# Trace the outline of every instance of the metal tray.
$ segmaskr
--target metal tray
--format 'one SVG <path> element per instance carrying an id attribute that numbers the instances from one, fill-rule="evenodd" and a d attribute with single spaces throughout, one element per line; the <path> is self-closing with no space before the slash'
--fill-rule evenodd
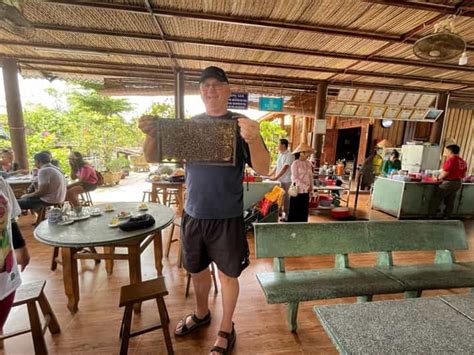
<path id="1" fill-rule="evenodd" d="M 198 163 L 210 165 L 216 165 L 235 166 L 236 162 L 236 153 L 238 125 L 236 120 L 224 119 L 195 119 L 189 120 L 157 118 L 157 142 L 158 158 L 160 162 L 193 163 Z"/>

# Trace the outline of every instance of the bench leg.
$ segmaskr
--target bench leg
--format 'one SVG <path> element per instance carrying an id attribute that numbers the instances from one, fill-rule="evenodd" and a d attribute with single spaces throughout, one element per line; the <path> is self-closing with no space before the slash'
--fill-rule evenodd
<path id="1" fill-rule="evenodd" d="M 421 296 L 422 290 L 415 290 L 413 291 L 405 291 L 404 296 L 406 298 L 419 298 Z"/>
<path id="2" fill-rule="evenodd" d="M 125 307 L 124 315 L 121 327 L 121 338 L 120 355 L 124 355 L 128 354 L 128 349 L 130 334 L 132 317 L 133 313 L 133 306 L 134 305 L 130 304 Z"/>
<path id="3" fill-rule="evenodd" d="M 288 322 L 289 330 L 293 332 L 296 332 L 297 326 L 297 315 L 299 303 L 297 302 L 290 302 L 288 305 L 288 313 L 287 318 L 288 316 Z"/>
<path id="4" fill-rule="evenodd" d="M 357 299 L 357 303 L 361 303 L 370 302 L 372 301 L 373 295 L 369 295 L 365 296 L 358 296 Z"/>

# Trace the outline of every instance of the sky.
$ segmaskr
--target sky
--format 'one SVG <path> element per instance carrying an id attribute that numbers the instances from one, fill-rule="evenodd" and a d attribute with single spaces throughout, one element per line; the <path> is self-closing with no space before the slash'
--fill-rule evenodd
<path id="1" fill-rule="evenodd" d="M 29 105 L 42 104 L 51 108 L 66 105 L 66 102 L 56 102 L 54 98 L 48 95 L 45 91 L 48 88 L 54 88 L 60 92 L 65 90 L 67 86 L 65 82 L 60 80 L 54 80 L 52 83 L 45 79 L 24 79 L 19 74 L 19 81 L 22 104 L 24 109 Z M 173 97 L 153 96 L 127 96 L 126 98 L 133 104 L 134 110 L 124 115 L 125 119 L 129 120 L 141 114 L 155 102 L 167 101 L 173 103 Z M 204 112 L 204 105 L 198 95 L 187 95 L 185 98 L 185 110 L 186 114 L 193 115 Z M 2 72 L 0 70 L 0 113 L 6 113 L 6 106 Z M 244 111 L 234 110 L 232 111 L 240 112 L 250 118 L 255 119 L 263 116 L 266 112 L 255 110 L 248 110 Z"/>

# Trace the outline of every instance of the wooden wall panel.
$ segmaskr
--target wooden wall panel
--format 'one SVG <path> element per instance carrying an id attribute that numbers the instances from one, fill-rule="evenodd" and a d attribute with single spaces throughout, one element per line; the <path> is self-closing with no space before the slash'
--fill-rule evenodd
<path id="1" fill-rule="evenodd" d="M 372 141 L 379 142 L 385 139 L 391 142 L 394 147 L 402 146 L 403 142 L 403 135 L 404 131 L 405 123 L 404 121 L 394 121 L 392 126 L 389 128 L 383 128 L 380 123 L 380 120 L 375 120 L 373 127 L 372 136 Z M 369 147 L 372 149 L 373 147 Z"/>
<path id="2" fill-rule="evenodd" d="M 336 154 L 336 152 L 338 137 L 339 130 L 335 129 L 328 129 L 325 136 L 324 141 L 323 152 L 323 156 L 324 162 L 328 162 L 330 164 L 335 164 Z"/>
<path id="3" fill-rule="evenodd" d="M 460 155 L 467 161 L 469 174 L 474 174 L 474 110 L 464 108 L 450 107 L 445 118 L 445 124 L 441 140 L 443 146 L 449 143 L 454 143 L 460 146 L 461 150 Z"/>

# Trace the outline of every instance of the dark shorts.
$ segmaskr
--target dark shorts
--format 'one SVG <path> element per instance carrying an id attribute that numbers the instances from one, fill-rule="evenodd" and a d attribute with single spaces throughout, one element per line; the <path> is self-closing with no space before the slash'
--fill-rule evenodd
<path id="1" fill-rule="evenodd" d="M 249 250 L 242 216 L 225 219 L 195 219 L 184 212 L 181 225 L 181 238 L 183 250 L 183 261 L 185 269 L 191 273 L 198 273 L 206 269 L 212 261 L 216 263 L 219 270 L 229 277 L 238 278 L 241 273 L 249 264 Z"/>
<path id="2" fill-rule="evenodd" d="M 82 186 L 84 190 L 84 191 L 89 192 L 95 190 L 97 188 L 97 184 L 92 184 L 83 182 L 82 185 Z"/>

